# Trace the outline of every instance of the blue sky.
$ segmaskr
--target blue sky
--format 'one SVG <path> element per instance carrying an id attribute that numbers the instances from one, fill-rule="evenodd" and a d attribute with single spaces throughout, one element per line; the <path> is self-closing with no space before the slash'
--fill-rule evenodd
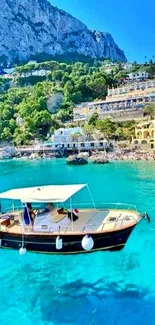
<path id="1" fill-rule="evenodd" d="M 79 19 L 88 26 L 88 28 L 111 33 L 119 47 L 123 49 L 129 61 L 143 62 L 145 55 L 150 59 L 155 53 L 155 20 L 154 16 L 155 12 L 155 0 L 149 0 L 146 1 L 142 0 L 75 0 L 50 0 L 50 3 L 66 11 Z"/>

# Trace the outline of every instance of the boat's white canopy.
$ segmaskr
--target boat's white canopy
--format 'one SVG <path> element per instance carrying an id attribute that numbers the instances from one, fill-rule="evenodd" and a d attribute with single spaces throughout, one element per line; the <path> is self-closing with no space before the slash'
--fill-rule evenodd
<path id="1" fill-rule="evenodd" d="M 41 202 L 39 203 L 46 202 L 53 202 L 57 203 L 64 202 L 66 201 L 76 193 L 86 186 L 88 185 L 86 184 L 80 184 L 76 185 L 54 185 L 42 186 L 25 188 L 13 189 L 7 191 L 2 193 L 0 193 L 0 199 L 6 199 L 19 200 L 24 203 L 29 202 Z"/>

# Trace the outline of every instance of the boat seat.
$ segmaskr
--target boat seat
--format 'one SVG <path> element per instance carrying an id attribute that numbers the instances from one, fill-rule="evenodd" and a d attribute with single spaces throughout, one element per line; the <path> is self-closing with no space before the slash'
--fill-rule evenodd
<path id="1" fill-rule="evenodd" d="M 53 224 L 54 223 L 58 223 L 59 222 L 67 216 L 64 214 L 59 214 L 57 213 L 52 219 Z"/>

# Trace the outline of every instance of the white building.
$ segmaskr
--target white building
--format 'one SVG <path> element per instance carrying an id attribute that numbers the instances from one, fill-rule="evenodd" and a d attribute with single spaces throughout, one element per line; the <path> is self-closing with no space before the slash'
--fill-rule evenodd
<path id="1" fill-rule="evenodd" d="M 133 66 L 133 64 L 129 62 L 128 62 L 124 64 L 123 67 L 124 70 L 128 70 L 132 68 Z"/>
<path id="2" fill-rule="evenodd" d="M 27 63 L 30 64 L 37 64 L 37 61 L 35 60 L 31 60 Z"/>
<path id="3" fill-rule="evenodd" d="M 105 138 L 104 140 L 92 141 L 78 141 L 80 142 L 75 141 L 63 143 L 53 143 L 52 145 L 53 151 L 55 151 L 63 149 L 67 149 L 67 151 L 71 151 L 71 152 L 75 150 L 81 151 L 96 150 L 105 150 L 109 145 L 108 141 Z"/>
<path id="4" fill-rule="evenodd" d="M 27 71 L 29 72 L 22 72 L 20 75 L 21 79 L 22 78 L 33 76 L 45 76 L 52 71 L 49 69 L 43 69 L 42 67 L 42 69 Z"/>
<path id="5" fill-rule="evenodd" d="M 4 72 L 7 74 L 13 74 L 15 70 L 14 68 L 4 68 Z"/>
<path id="6" fill-rule="evenodd" d="M 86 141 L 87 137 L 84 132 L 82 128 L 80 127 L 75 127 L 73 128 L 61 128 L 57 130 L 55 130 L 54 135 L 52 137 L 52 141 L 55 143 L 60 144 L 64 143 L 69 143 L 74 141 L 78 142 L 79 141 Z"/>
<path id="7" fill-rule="evenodd" d="M 54 142 L 41 144 L 34 147 L 18 147 L 18 152 L 23 153 L 33 153 L 42 151 L 45 152 L 49 152 L 47 151 L 53 152 L 57 152 L 61 150 L 67 150 L 68 152 L 72 152 L 77 151 L 84 152 L 89 150 L 93 151 L 94 150 L 104 150 L 110 146 L 110 144 L 105 138 L 104 140 L 92 141 L 81 141 L 77 142 L 75 141 L 62 143 L 58 142 L 59 143 Z"/>
<path id="8" fill-rule="evenodd" d="M 149 75 L 146 71 L 142 71 L 144 72 L 133 72 L 128 74 L 128 80 L 138 81 L 139 80 L 144 80 L 148 79 Z"/>

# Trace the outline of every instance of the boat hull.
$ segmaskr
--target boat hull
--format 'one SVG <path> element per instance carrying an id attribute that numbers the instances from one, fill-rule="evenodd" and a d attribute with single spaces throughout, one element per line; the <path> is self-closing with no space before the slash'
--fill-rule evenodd
<path id="1" fill-rule="evenodd" d="M 5 232 L 0 232 L 0 243 L 1 248 L 10 248 L 19 250 L 22 245 L 22 236 L 23 238 L 23 246 L 29 251 L 33 251 L 41 253 L 67 254 L 79 254 L 88 252 L 88 251 L 84 250 L 81 243 L 84 236 L 84 234 L 64 234 L 61 236 L 63 243 L 61 251 L 56 249 L 56 241 L 57 235 L 53 234 L 24 234 L 24 236 L 20 234 Z M 110 251 L 117 251 L 123 249 L 131 233 L 136 225 L 136 224 L 128 228 L 122 229 L 116 231 L 96 233 L 91 234 L 94 242 L 94 246 L 92 250 L 89 251 L 90 252 L 103 250 L 105 251 L 109 250 Z"/>

